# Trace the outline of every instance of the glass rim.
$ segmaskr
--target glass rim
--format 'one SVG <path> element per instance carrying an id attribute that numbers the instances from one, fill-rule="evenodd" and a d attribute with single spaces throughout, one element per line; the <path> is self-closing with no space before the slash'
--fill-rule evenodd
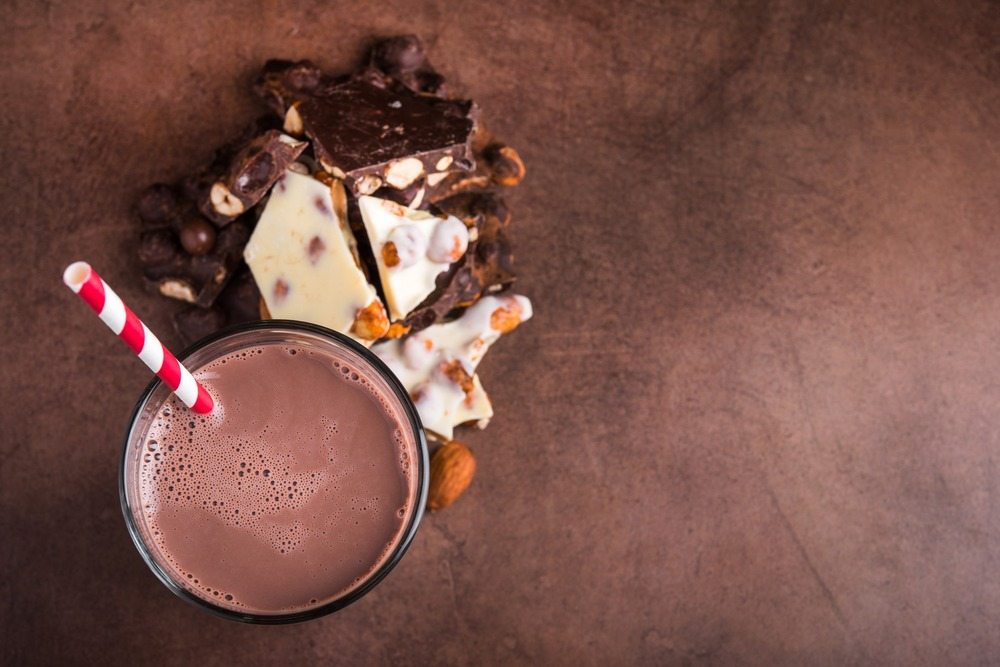
<path id="1" fill-rule="evenodd" d="M 153 394 L 164 382 L 154 377 L 141 394 L 131 414 L 123 443 L 118 475 L 120 503 L 130 537 L 146 565 L 169 590 L 183 600 L 219 617 L 251 624 L 286 624 L 314 619 L 337 611 L 360 599 L 385 578 L 401 559 L 411 544 L 424 514 L 429 482 L 429 459 L 427 442 L 417 411 L 404 387 L 385 363 L 367 348 L 345 335 L 320 325 L 294 320 L 273 319 L 256 321 L 230 326 L 200 339 L 182 351 L 178 358 L 182 363 L 195 353 L 213 344 L 235 335 L 248 332 L 273 330 L 311 333 L 327 338 L 357 354 L 379 374 L 396 396 L 415 436 L 416 456 L 416 491 L 415 508 L 397 543 L 382 564 L 358 586 L 328 603 L 306 610 L 277 614 L 257 614 L 240 612 L 214 604 L 180 586 L 156 560 L 143 537 L 127 497 L 125 474 L 128 463 L 129 444 L 138 420 Z"/>

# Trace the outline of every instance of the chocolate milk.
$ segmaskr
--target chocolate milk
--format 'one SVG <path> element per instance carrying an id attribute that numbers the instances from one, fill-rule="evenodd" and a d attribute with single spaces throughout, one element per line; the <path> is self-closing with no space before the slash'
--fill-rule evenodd
<path id="1" fill-rule="evenodd" d="M 213 361 L 194 373 L 216 398 L 216 410 L 204 417 L 183 408 L 173 396 L 160 408 L 146 436 L 136 477 L 143 516 L 145 539 L 156 560 L 194 594 L 214 604 L 243 613 L 270 615 L 303 611 L 335 600 L 365 580 L 383 563 L 399 541 L 413 511 L 415 487 L 410 468 L 413 437 L 388 400 L 362 370 L 322 350 L 275 343 L 243 349 Z"/>

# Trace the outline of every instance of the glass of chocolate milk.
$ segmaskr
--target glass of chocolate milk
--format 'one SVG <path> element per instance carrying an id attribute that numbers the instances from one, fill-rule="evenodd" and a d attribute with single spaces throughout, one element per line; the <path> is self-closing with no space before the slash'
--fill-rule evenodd
<path id="1" fill-rule="evenodd" d="M 126 522 L 135 545 L 154 574 L 179 597 L 226 618 L 255 623 L 286 623 L 314 618 L 347 606 L 375 586 L 396 565 L 412 540 L 423 511 L 427 490 L 427 449 L 417 414 L 406 392 L 385 365 L 361 345 L 329 329 L 299 322 L 273 320 L 239 326 L 199 342 L 181 360 L 216 399 L 212 414 L 198 415 L 184 407 L 159 380 L 152 383 L 138 402 L 125 441 L 120 474 L 120 495 Z"/>

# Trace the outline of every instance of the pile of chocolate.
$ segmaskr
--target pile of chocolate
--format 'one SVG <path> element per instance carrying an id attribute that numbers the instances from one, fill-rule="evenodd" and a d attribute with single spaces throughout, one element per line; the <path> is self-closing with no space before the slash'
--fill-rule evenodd
<path id="1" fill-rule="evenodd" d="M 459 423 L 485 425 L 494 412 L 475 370 L 490 344 L 532 315 L 530 300 L 508 291 L 514 280 L 509 229 L 511 214 L 498 191 L 520 183 L 526 170 L 516 151 L 495 139 L 483 126 L 476 103 L 450 97 L 444 78 L 430 66 L 419 38 L 403 35 L 376 43 L 366 66 L 351 74 L 332 77 L 308 61 L 268 61 L 253 88 L 273 112 L 217 151 L 210 163 L 176 185 L 154 184 L 141 193 L 136 210 L 143 223 L 138 257 L 148 284 L 159 293 L 191 304 L 174 317 L 178 332 L 188 343 L 230 324 L 272 317 L 308 321 L 341 331 L 369 347 L 392 368 L 412 396 L 428 432 L 447 441 Z"/>

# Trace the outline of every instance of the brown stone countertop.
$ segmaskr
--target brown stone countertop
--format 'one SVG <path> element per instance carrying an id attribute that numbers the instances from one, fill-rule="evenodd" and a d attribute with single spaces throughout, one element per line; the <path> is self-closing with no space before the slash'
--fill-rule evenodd
<path id="1" fill-rule="evenodd" d="M 3 212 L 0 366 L 0 656 L 4 664 L 403 664 L 428 665 L 807 664 L 982 664 L 1000 661 L 1000 276 L 1000 13 L 992 2 L 613 2 L 590 0 L 489 2 L 25 2 L 0 5 L 0 208 Z M 423 35 L 432 60 L 453 83 L 479 100 L 492 127 L 524 156 L 529 176 L 511 195 L 521 290 L 535 301 L 535 319 L 494 348 L 480 369 L 498 412 L 488 431 L 466 436 L 480 463 L 472 488 L 453 508 L 427 518 L 405 560 L 373 594 L 339 614 L 291 627 L 252 627 L 215 619 L 175 599 L 145 568 L 123 528 L 116 483 L 120 441 L 130 410 L 149 375 L 60 284 L 61 268 L 71 260 L 88 258 L 169 343 L 171 304 L 142 290 L 133 253 L 137 224 L 127 208 L 142 185 L 183 175 L 262 108 L 247 88 L 266 57 L 311 58 L 331 70 L 354 66 L 372 35 Z"/>

